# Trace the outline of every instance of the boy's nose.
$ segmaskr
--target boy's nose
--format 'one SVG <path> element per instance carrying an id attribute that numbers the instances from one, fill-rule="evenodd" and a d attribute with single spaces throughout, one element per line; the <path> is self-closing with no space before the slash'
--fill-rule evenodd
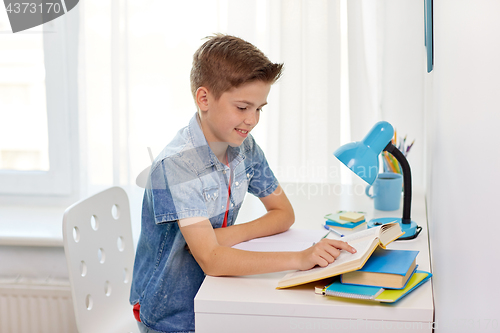
<path id="1" fill-rule="evenodd" d="M 259 112 L 261 111 L 256 110 L 256 111 L 251 113 L 246 117 L 245 122 L 247 125 L 254 126 L 258 123 L 259 119 Z"/>

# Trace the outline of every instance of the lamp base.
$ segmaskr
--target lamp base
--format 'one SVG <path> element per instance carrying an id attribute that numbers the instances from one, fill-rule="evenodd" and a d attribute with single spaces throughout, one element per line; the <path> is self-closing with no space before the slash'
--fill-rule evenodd
<path id="1" fill-rule="evenodd" d="M 417 224 L 413 221 L 409 224 L 402 223 L 402 218 L 397 218 L 386 217 L 380 218 L 373 219 L 367 222 L 367 228 L 371 228 L 375 227 L 392 222 L 396 222 L 400 224 L 401 229 L 405 234 L 398 238 L 402 240 L 407 239 L 412 239 L 416 237 L 420 231 L 416 229 L 418 229 Z"/>

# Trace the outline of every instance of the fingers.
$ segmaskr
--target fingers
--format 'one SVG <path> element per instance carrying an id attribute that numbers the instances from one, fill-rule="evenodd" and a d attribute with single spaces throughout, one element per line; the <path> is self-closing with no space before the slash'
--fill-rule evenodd
<path id="1" fill-rule="evenodd" d="M 333 247 L 326 243 L 321 244 L 321 242 L 316 245 L 315 254 L 317 258 L 317 264 L 322 267 L 324 267 L 331 263 L 340 255 L 340 251 L 339 251 Z"/>
<path id="2" fill-rule="evenodd" d="M 324 267 L 331 263 L 335 261 L 336 257 L 340 256 L 340 251 L 325 241 L 321 241 L 312 247 L 312 261 L 317 265 Z"/>
<path id="3" fill-rule="evenodd" d="M 330 263 L 334 261 L 334 259 L 333 259 L 330 261 L 327 260 L 327 259 L 319 257 L 317 260 L 316 265 L 320 266 L 321 267 L 325 267 L 329 265 Z"/>
<path id="4" fill-rule="evenodd" d="M 322 267 L 324 267 L 333 262 L 338 258 L 341 253 L 341 249 L 347 251 L 351 253 L 356 253 L 356 249 L 351 246 L 345 242 L 336 240 L 324 239 L 316 245 L 318 251 L 316 253 L 318 260 L 317 264 Z"/>
<path id="5" fill-rule="evenodd" d="M 332 246 L 336 248 L 336 249 L 345 250 L 351 253 L 355 253 L 357 252 L 355 248 L 351 246 L 346 242 L 340 241 L 341 240 L 324 239 L 324 241 L 326 241 Z"/>
<path id="6" fill-rule="evenodd" d="M 340 250 L 338 249 L 327 241 L 326 240 L 319 243 L 318 242 L 318 246 L 325 254 L 330 256 L 334 258 L 333 259 L 332 261 L 340 255 Z M 326 258 L 325 258 L 325 259 L 329 260 Z"/>
<path id="7" fill-rule="evenodd" d="M 304 251 L 303 254 L 305 255 L 303 265 L 300 269 L 308 269 L 313 267 L 317 265 L 321 267 L 325 267 L 334 262 L 340 255 L 342 250 L 347 251 L 351 253 L 356 253 L 356 249 L 352 247 L 345 242 L 337 240 L 327 239 L 325 238 L 320 241 L 310 248 Z"/>

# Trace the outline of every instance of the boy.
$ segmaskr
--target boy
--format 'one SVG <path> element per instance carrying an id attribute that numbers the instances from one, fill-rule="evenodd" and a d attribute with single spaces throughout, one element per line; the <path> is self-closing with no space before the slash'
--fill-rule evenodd
<path id="1" fill-rule="evenodd" d="M 271 86 L 281 76 L 282 64 L 271 63 L 265 55 L 253 45 L 233 36 L 217 35 L 209 38 L 194 55 L 191 77 L 191 88 L 198 110 L 187 127 L 180 130 L 153 163 L 144 196 L 142 215 L 142 227 L 136 255 L 130 300 L 141 332 L 177 332 L 194 331 L 194 298 L 206 274 L 216 276 L 257 274 L 296 269 L 310 269 L 316 265 L 325 266 L 334 261 L 342 249 L 355 253 L 354 249 L 343 242 L 325 239 L 308 249 L 300 252 L 250 252 L 230 248 L 235 244 L 251 239 L 270 235 L 286 231 L 294 222 L 293 209 L 269 167 L 264 154 L 249 133 L 257 124 Z M 247 191 L 259 197 L 268 212 L 264 216 L 248 223 L 233 225 Z"/>

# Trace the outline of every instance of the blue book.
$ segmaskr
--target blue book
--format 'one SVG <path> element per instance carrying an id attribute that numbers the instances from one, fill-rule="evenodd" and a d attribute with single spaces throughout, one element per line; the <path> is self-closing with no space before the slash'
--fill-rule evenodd
<path id="1" fill-rule="evenodd" d="M 417 267 L 416 260 L 419 251 L 397 250 L 390 250 L 377 248 L 367 261 L 365 265 L 360 269 L 352 272 L 346 273 L 341 276 L 341 282 L 344 284 L 349 284 L 380 287 L 394 289 L 403 289 L 406 285 Z"/>

